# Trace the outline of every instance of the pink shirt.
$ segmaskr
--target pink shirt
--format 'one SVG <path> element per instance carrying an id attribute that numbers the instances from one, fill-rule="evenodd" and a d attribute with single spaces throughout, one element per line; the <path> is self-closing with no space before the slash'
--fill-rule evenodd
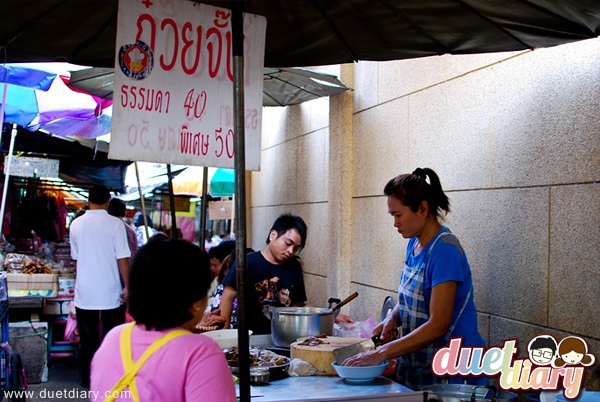
<path id="1" fill-rule="evenodd" d="M 136 382 L 140 401 L 149 402 L 210 401 L 221 402 L 236 401 L 236 389 L 222 350 L 212 339 L 198 334 L 186 334 L 173 339 L 152 355 L 136 375 Z M 103 401 L 124 374 L 120 348 L 120 335 L 124 325 L 111 329 L 93 358 L 91 366 L 91 401 Z M 144 326 L 136 325 L 132 333 L 132 350 L 134 364 L 138 360 L 146 349 L 157 339 L 175 329 L 159 331 L 146 331 Z M 117 401 L 133 401 L 127 387 Z"/>

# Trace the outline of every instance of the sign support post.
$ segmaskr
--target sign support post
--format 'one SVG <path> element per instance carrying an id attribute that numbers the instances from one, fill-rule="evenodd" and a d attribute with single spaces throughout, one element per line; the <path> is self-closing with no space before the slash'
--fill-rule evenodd
<path id="1" fill-rule="evenodd" d="M 240 351 L 249 350 L 249 342 L 246 307 L 248 303 L 248 282 L 246 252 L 246 218 L 245 171 L 246 165 L 245 156 L 244 86 L 243 16 L 242 9 L 243 2 L 232 0 L 232 40 L 233 62 L 233 104 L 235 151 L 234 159 L 235 173 L 235 195 L 236 205 L 235 209 L 236 223 L 236 255 L 238 298 L 238 327 L 238 342 Z M 241 402 L 250 402 L 250 358 L 249 353 L 240 353 L 240 381 L 239 385 Z"/>

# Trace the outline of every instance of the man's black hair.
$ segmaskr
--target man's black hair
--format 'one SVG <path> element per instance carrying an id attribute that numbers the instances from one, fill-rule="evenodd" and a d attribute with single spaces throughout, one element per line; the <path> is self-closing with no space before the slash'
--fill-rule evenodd
<path id="1" fill-rule="evenodd" d="M 557 349 L 557 347 L 556 343 L 553 338 L 549 337 L 544 338 L 540 337 L 539 337 L 531 344 L 529 350 L 535 350 L 545 348 L 551 349 L 553 353 L 555 353 Z"/>
<path id="2" fill-rule="evenodd" d="M 88 197 L 88 202 L 99 205 L 104 204 L 109 201 L 111 197 L 110 192 L 107 187 L 100 185 L 95 185 L 90 189 Z"/>
<path id="3" fill-rule="evenodd" d="M 138 212 L 134 215 L 133 222 L 133 223 L 135 227 L 139 227 L 144 225 L 144 221 L 143 214 L 142 212 Z M 146 213 L 146 218 L 148 226 L 149 227 L 153 227 L 153 223 L 149 215 L 147 214 Z"/>
<path id="4" fill-rule="evenodd" d="M 221 262 L 230 254 L 235 250 L 235 240 L 222 240 L 218 245 L 211 247 L 208 251 L 209 257 L 218 259 Z"/>
<path id="5" fill-rule="evenodd" d="M 126 211 L 126 206 L 124 202 L 120 199 L 116 198 L 112 198 L 109 202 L 108 210 L 107 210 L 110 215 L 121 218 L 121 217 L 125 217 Z"/>
<path id="6" fill-rule="evenodd" d="M 157 239 L 149 242 L 138 250 L 133 260 L 129 277 L 128 298 L 129 312 L 137 323 L 145 325 L 147 329 L 160 330 L 179 326 L 193 318 L 192 314 L 188 311 L 192 305 L 206 296 L 211 282 L 210 261 L 208 254 L 197 246 L 183 239 L 171 239 L 165 240 Z"/>
<path id="7" fill-rule="evenodd" d="M 294 215 L 288 214 L 284 214 L 277 218 L 269 232 L 266 243 L 269 244 L 270 240 L 269 235 L 274 229 L 277 233 L 278 237 L 282 236 L 288 231 L 293 229 L 297 231 L 301 238 L 301 248 L 304 248 L 306 242 L 307 232 L 307 225 L 301 217 Z"/>

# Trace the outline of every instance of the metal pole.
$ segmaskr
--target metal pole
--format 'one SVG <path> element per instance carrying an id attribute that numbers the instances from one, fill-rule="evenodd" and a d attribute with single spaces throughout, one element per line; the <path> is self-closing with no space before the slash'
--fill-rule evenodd
<path id="1" fill-rule="evenodd" d="M 205 249 L 206 226 L 208 195 L 208 167 L 203 167 L 203 182 L 202 189 L 201 208 L 200 231 L 199 246 L 200 244 L 201 249 Z"/>
<path id="2" fill-rule="evenodd" d="M 141 185 L 138 165 L 137 160 L 135 163 L 134 161 L 135 168 L 138 187 L 140 195 L 140 200 L 143 216 L 144 225 L 145 229 L 146 239 L 147 242 L 149 239 L 149 231 L 148 226 L 147 215 L 145 205 L 144 197 Z"/>
<path id="3" fill-rule="evenodd" d="M 7 94 L 8 84 L 4 83 L 4 89 L 2 99 L 2 103 L 0 107 L 0 136 L 3 130 L 4 116 L 6 100 Z"/>
<path id="4" fill-rule="evenodd" d="M 249 343 L 246 307 L 248 303 L 247 283 L 248 279 L 246 259 L 246 229 L 245 162 L 244 81 L 243 72 L 244 68 L 243 45 L 243 24 L 242 1 L 232 0 L 232 36 L 233 70 L 234 79 L 233 83 L 235 156 L 234 155 L 235 177 L 236 225 L 236 260 L 237 270 L 236 274 L 238 303 L 237 305 L 239 350 L 240 368 L 239 386 L 241 402 L 250 402 L 250 355 L 242 351 L 249 351 Z"/>
<path id="5" fill-rule="evenodd" d="M 6 205 L 7 192 L 9 183 L 10 172 L 12 159 L 13 149 L 14 151 L 14 145 L 17 133 L 17 125 L 13 123 L 11 134 L 11 139 L 9 148 L 9 152 L 7 156 L 7 160 L 5 178 L 1 204 L 0 211 L 0 235 L 3 227 L 4 217 L 4 213 Z M 5 97 L 2 105 L 4 108 Z M 6 92 L 6 84 L 5 86 L 5 90 L 4 97 Z M 0 128 L 2 127 L 0 124 Z"/>
<path id="6" fill-rule="evenodd" d="M 171 226 L 172 238 L 177 238 L 177 229 L 176 218 L 175 203 L 173 187 L 172 178 L 171 165 L 167 164 L 168 183 L 170 203 Z"/>

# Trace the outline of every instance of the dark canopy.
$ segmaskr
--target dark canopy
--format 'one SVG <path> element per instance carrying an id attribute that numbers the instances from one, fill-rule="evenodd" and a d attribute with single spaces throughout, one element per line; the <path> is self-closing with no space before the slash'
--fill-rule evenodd
<path id="1" fill-rule="evenodd" d="M 598 36 L 600 32 L 600 1 L 595 0 L 307 0 L 244 0 L 244 11 L 267 16 L 267 30 L 265 67 L 294 67 L 343 63 L 358 60 L 391 60 L 412 58 L 449 53 L 458 54 L 509 51 L 551 46 Z M 0 57 L 6 62 L 49 61 L 66 61 L 77 64 L 105 67 L 114 67 L 117 10 L 118 0 L 0 0 Z M 231 0 L 201 0 L 201 2 L 230 8 Z"/>
<path id="2" fill-rule="evenodd" d="M 107 159 L 107 152 L 92 149 L 76 141 L 50 135 L 45 133 L 28 131 L 19 127 L 15 143 L 13 154 L 23 153 L 23 156 L 41 157 L 59 160 L 59 177 L 66 182 L 84 188 L 88 188 L 94 184 L 104 185 L 114 191 L 125 192 L 124 185 L 126 167 L 132 162 Z M 10 125 L 5 125 L 6 129 L 2 134 L 2 142 L 0 146 L 0 152 L 8 153 L 10 141 Z"/>

